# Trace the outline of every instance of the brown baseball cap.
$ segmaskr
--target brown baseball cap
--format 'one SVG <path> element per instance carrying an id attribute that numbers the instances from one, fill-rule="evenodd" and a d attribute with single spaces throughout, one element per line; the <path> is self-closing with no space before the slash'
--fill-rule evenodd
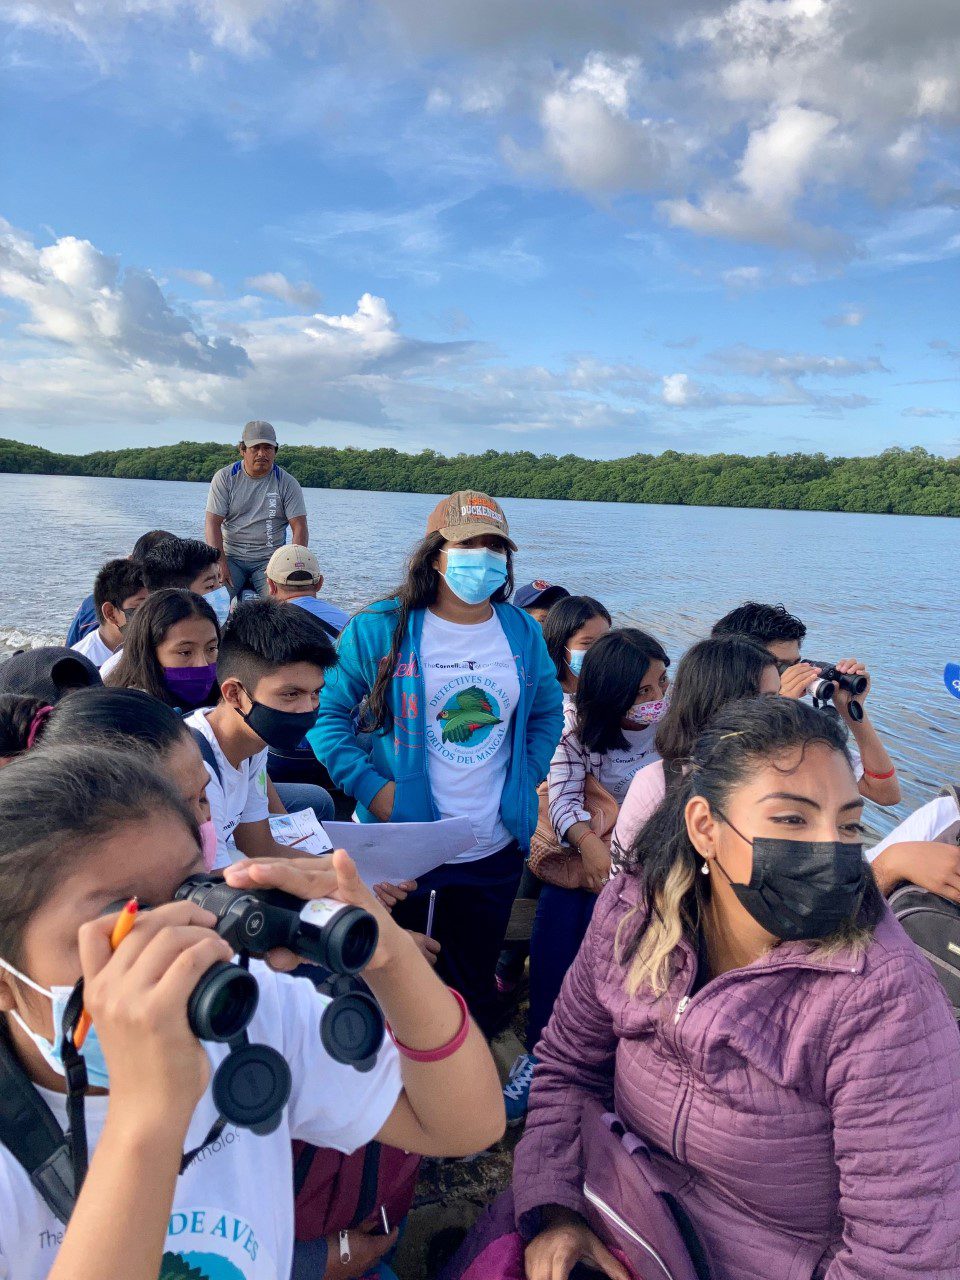
<path id="1" fill-rule="evenodd" d="M 322 576 L 317 558 L 309 548 L 296 544 L 287 544 L 274 551 L 266 567 L 266 577 L 281 586 L 309 586 L 319 581 Z"/>
<path id="2" fill-rule="evenodd" d="M 469 490 L 456 492 L 444 499 L 435 507 L 428 520 L 427 533 L 439 532 L 446 542 L 459 543 L 475 537 L 493 534 L 502 537 L 514 553 L 519 549 L 510 538 L 508 522 L 499 503 L 484 493 Z"/>

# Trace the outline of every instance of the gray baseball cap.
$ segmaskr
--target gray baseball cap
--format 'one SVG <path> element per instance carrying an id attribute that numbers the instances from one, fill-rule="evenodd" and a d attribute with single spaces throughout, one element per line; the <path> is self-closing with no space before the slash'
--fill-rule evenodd
<path id="1" fill-rule="evenodd" d="M 254 420 L 246 423 L 243 429 L 241 440 L 244 445 L 269 444 L 277 447 L 277 437 L 274 427 L 268 422 L 260 420 Z"/>

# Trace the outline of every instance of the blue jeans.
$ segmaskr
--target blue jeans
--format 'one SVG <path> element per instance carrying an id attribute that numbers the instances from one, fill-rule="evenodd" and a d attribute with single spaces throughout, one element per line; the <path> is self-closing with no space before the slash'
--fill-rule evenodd
<path id="1" fill-rule="evenodd" d="M 243 599 L 246 593 L 264 597 L 268 594 L 267 589 L 266 568 L 269 558 L 252 562 L 225 556 L 232 580 L 231 594 L 234 598 Z"/>
<path id="2" fill-rule="evenodd" d="M 527 1048 L 532 1053 L 550 1017 L 565 976 L 575 959 L 587 930 L 598 895 L 583 890 L 567 889 L 544 883 L 537 906 L 530 942 L 530 997 Z"/>
<path id="3" fill-rule="evenodd" d="M 333 799 L 325 789 L 315 784 L 297 783 L 274 783 L 275 788 L 280 799 L 288 813 L 295 813 L 309 808 L 313 809 L 318 820 L 322 823 L 333 819 L 335 810 Z"/>

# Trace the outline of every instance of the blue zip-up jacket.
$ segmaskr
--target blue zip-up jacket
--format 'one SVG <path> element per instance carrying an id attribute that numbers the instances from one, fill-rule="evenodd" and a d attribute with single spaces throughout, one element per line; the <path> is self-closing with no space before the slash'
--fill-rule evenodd
<path id="1" fill-rule="evenodd" d="M 67 647 L 73 647 L 81 638 L 98 625 L 96 610 L 92 593 L 82 601 L 72 622 L 66 640 Z"/>
<path id="2" fill-rule="evenodd" d="M 320 697 L 319 720 L 306 737 L 318 759 L 324 764 L 335 784 L 358 801 L 357 815 L 364 823 L 377 821 L 367 806 L 389 780 L 397 785 L 392 821 L 428 821 L 440 818 L 429 785 L 425 725 L 426 697 L 419 652 L 425 610 L 411 611 L 387 692 L 393 719 L 386 731 L 369 735 L 369 751 L 357 741 L 356 711 L 373 687 L 380 664 L 390 652 L 398 614 L 397 599 L 376 603 L 351 619 L 339 638 L 337 667 L 329 671 Z M 554 665 L 548 653 L 539 624 L 521 610 L 509 604 L 495 604 L 495 610 L 515 660 L 521 691 L 511 727 L 510 759 L 501 800 L 501 820 L 526 852 L 538 818 L 537 785 L 545 778 L 563 727 L 562 696 Z"/>

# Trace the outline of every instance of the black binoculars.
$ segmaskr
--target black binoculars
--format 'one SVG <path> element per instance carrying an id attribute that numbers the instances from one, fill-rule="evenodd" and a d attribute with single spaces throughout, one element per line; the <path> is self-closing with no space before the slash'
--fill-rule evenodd
<path id="1" fill-rule="evenodd" d="M 193 902 L 217 916 L 216 931 L 242 955 L 260 957 L 275 948 L 288 948 L 319 970 L 318 981 L 325 983 L 332 977 L 351 978 L 367 964 L 377 947 L 378 927 L 374 917 L 362 909 L 325 898 L 306 902 L 277 890 L 234 889 L 218 878 L 199 874 L 186 879 L 175 892 L 175 899 Z M 249 1025 L 258 1005 L 259 991 L 255 977 L 243 966 L 219 961 L 202 975 L 188 1000 L 188 1021 L 195 1035 L 202 1040 L 230 1043 Z M 374 999 L 357 984 L 348 989 L 338 984 L 321 1019 L 321 1038 L 330 1055 L 342 1063 L 364 1064 L 376 1053 L 383 1038 L 384 1018 Z"/>
<path id="2" fill-rule="evenodd" d="M 250 956 L 261 957 L 276 948 L 287 948 L 307 962 L 305 975 L 327 999 L 320 1020 L 320 1038 L 330 1057 L 361 1072 L 373 1068 L 386 1026 L 380 1007 L 355 975 L 369 962 L 377 946 L 379 931 L 375 918 L 362 909 L 327 898 L 305 902 L 281 891 L 234 889 L 218 878 L 200 874 L 187 878 L 174 893 L 175 900 L 190 901 L 216 915 L 215 931 L 239 953 L 240 963 L 216 962 L 200 976 L 187 1003 L 188 1024 L 197 1039 L 229 1045 L 229 1052 L 212 1076 L 212 1096 L 222 1124 L 228 1122 L 265 1134 L 277 1127 L 293 1086 L 290 1068 L 278 1050 L 267 1044 L 251 1044 L 246 1033 L 259 1003 L 259 985 L 247 966 Z M 214 1125 L 204 1145 L 220 1130 Z M 83 998 L 78 998 L 76 1011 L 78 1016 Z"/>
<path id="3" fill-rule="evenodd" d="M 857 696 L 865 692 L 868 686 L 868 678 L 862 675 L 841 673 L 833 663 L 824 663 L 811 659 L 804 659 L 821 668 L 819 675 L 810 684 L 807 691 L 815 701 L 824 702 L 832 700 L 838 688 L 852 695 L 848 710 L 851 718 L 856 721 L 862 720 L 864 712 L 861 704 L 855 700 Z"/>

